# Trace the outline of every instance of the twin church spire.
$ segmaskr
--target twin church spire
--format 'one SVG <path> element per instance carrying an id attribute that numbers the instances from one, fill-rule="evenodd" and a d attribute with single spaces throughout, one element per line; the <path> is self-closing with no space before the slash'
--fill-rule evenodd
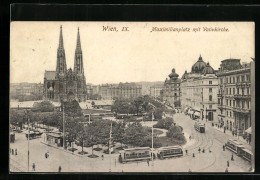
<path id="1" fill-rule="evenodd" d="M 67 71 L 66 59 L 65 54 L 64 44 L 63 40 L 62 25 L 61 27 L 60 25 L 59 47 L 58 45 L 57 55 L 57 59 L 56 72 L 60 75 L 65 75 Z M 74 72 L 77 74 L 84 74 L 83 61 L 81 46 L 80 37 L 79 27 L 78 29 L 77 38 L 77 42 L 76 46 L 74 62 Z"/>

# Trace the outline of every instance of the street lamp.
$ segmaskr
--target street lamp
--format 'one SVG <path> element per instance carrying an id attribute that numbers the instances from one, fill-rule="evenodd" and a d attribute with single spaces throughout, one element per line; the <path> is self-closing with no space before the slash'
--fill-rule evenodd
<path id="1" fill-rule="evenodd" d="M 28 142 L 28 173 L 29 171 L 29 137 L 30 133 L 29 124 L 29 120 L 28 111 L 26 108 L 25 113 L 28 124 L 28 134 L 27 138 Z"/>

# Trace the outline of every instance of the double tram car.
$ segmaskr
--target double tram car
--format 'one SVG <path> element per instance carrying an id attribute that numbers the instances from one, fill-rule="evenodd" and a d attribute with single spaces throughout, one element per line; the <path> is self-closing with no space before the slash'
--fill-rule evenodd
<path id="1" fill-rule="evenodd" d="M 179 146 L 169 146 L 167 147 L 162 147 L 158 149 L 157 157 L 160 159 L 168 158 L 171 157 L 182 156 L 183 154 L 182 148 Z"/>
<path id="2" fill-rule="evenodd" d="M 120 163 L 124 163 L 133 161 L 137 161 L 150 160 L 152 159 L 152 152 L 150 147 L 140 147 L 136 148 L 131 148 L 120 151 L 119 160 Z"/>
<path id="3" fill-rule="evenodd" d="M 238 140 L 234 139 L 235 140 L 229 139 L 226 144 L 226 148 L 230 150 L 239 156 L 242 156 L 243 154 L 244 149 L 243 151 L 244 147 L 245 148 Z"/>
<path id="4" fill-rule="evenodd" d="M 243 150 L 242 148 L 242 152 L 241 156 L 242 154 L 242 158 L 246 159 L 247 161 L 251 162 L 253 154 L 250 150 L 244 148 Z"/>
<path id="5" fill-rule="evenodd" d="M 196 122 L 195 122 L 194 126 L 195 130 L 201 133 L 205 133 L 205 126 L 203 124 Z"/>

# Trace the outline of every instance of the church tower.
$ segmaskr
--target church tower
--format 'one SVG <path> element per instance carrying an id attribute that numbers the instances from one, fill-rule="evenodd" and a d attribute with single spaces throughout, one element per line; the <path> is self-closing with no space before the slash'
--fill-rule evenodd
<path id="1" fill-rule="evenodd" d="M 59 44 L 57 52 L 57 57 L 56 72 L 58 76 L 64 76 L 66 74 L 67 70 L 66 60 L 64 47 L 63 40 L 62 30 L 62 26 L 60 26 L 60 31 Z"/>
<path id="2" fill-rule="evenodd" d="M 80 36 L 79 29 L 78 27 L 77 40 L 76 48 L 75 52 L 74 65 L 74 72 L 77 74 L 81 74 L 85 75 L 84 74 L 83 60 L 81 47 Z"/>
<path id="3" fill-rule="evenodd" d="M 84 74 L 83 58 L 81 46 L 80 35 L 79 29 L 78 27 L 77 38 L 76 47 L 74 61 L 74 72 L 77 77 L 78 80 L 77 85 L 77 98 L 79 102 L 85 101 L 86 99 L 86 82 Z"/>

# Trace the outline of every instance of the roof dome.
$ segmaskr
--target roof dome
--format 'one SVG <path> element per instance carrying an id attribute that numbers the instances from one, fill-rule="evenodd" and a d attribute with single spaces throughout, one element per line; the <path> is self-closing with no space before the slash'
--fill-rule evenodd
<path id="1" fill-rule="evenodd" d="M 169 74 L 170 79 L 177 79 L 179 75 L 176 73 L 175 74 L 175 69 L 173 67 L 172 72 L 173 73 Z"/>
<path id="2" fill-rule="evenodd" d="M 205 68 L 204 68 L 202 72 L 204 75 L 209 74 L 215 74 L 215 71 L 209 64 L 208 62 Z"/>
<path id="3" fill-rule="evenodd" d="M 206 64 L 203 60 L 201 56 L 201 54 L 198 60 L 192 67 L 192 73 L 202 73 L 203 70 L 206 66 Z"/>
<path id="4" fill-rule="evenodd" d="M 188 74 L 186 69 L 185 72 L 182 77 L 182 79 L 187 79 L 187 76 Z"/>

